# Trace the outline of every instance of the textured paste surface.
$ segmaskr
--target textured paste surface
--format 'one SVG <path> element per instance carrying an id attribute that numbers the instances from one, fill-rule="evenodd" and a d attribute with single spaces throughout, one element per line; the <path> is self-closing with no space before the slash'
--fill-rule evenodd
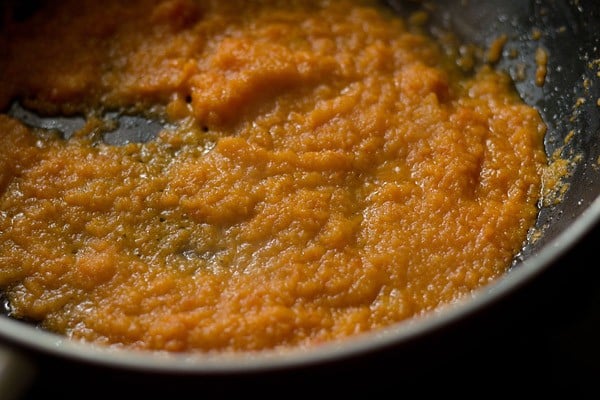
<path id="1" fill-rule="evenodd" d="M 536 218 L 545 156 L 542 143 L 545 127 L 537 112 L 518 99 L 507 76 L 484 68 L 471 77 L 462 77 L 433 40 L 407 28 L 404 22 L 370 1 L 233 1 L 151 0 L 117 1 L 61 1 L 5 28 L 0 61 L 0 108 L 15 100 L 40 113 L 83 113 L 88 116 L 85 127 L 67 140 L 56 133 L 31 129 L 8 117 L 0 115 L 0 283 L 10 301 L 13 316 L 37 321 L 45 328 L 76 339 L 133 348 L 174 351 L 254 351 L 314 345 L 385 327 L 449 304 L 505 274 Z M 103 141 L 99 109 L 150 110 L 171 123 L 153 141 L 113 146 Z"/>

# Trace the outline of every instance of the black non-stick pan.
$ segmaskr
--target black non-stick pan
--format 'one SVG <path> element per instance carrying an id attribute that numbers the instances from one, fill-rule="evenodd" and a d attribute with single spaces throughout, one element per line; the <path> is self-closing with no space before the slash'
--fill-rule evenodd
<path id="1" fill-rule="evenodd" d="M 442 0 L 431 2 L 389 0 L 386 5 L 401 13 L 425 6 L 430 11 L 431 19 L 428 27 L 432 32 L 451 31 L 464 43 L 487 49 L 500 35 L 506 35 L 507 41 L 494 67 L 507 71 L 514 79 L 516 89 L 527 103 L 537 108 L 548 127 L 545 144 L 549 157 L 559 156 L 569 161 L 569 172 L 565 178 L 565 191 L 559 202 L 546 205 L 540 210 L 537 226 L 542 235 L 526 245 L 505 277 L 476 293 L 469 301 L 454 305 L 417 321 L 399 324 L 383 331 L 358 337 L 341 344 L 282 354 L 219 356 L 138 354 L 122 350 L 99 348 L 77 343 L 5 316 L 0 317 L 0 337 L 8 349 L 6 360 L 15 372 L 23 359 L 20 355 L 40 354 L 75 363 L 125 370 L 131 373 L 152 373 L 193 376 L 216 374 L 271 373 L 288 368 L 311 367 L 331 362 L 341 362 L 388 349 L 409 349 L 413 354 L 419 351 L 417 339 L 434 334 L 442 334 L 447 326 L 482 312 L 501 299 L 509 297 L 550 267 L 557 267 L 558 260 L 600 223 L 600 2 L 593 0 Z M 539 66 L 535 56 L 540 51 L 547 55 L 547 70 L 542 84 L 536 80 L 536 71 Z M 5 377 L 9 387 L 16 387 L 18 374 L 6 373 Z"/>

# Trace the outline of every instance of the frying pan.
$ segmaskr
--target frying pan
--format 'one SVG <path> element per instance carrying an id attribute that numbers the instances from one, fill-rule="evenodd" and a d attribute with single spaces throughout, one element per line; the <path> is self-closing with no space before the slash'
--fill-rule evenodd
<path id="1" fill-rule="evenodd" d="M 288 368 L 311 367 L 332 362 L 343 362 L 374 352 L 389 349 L 415 348 L 419 338 L 444 332 L 444 328 L 455 322 L 467 319 L 475 313 L 484 311 L 500 300 L 510 296 L 552 266 L 600 223 L 600 29 L 600 3 L 595 0 L 490 0 L 486 1 L 440 0 L 429 6 L 434 8 L 429 24 L 431 31 L 452 31 L 464 42 L 486 48 L 503 33 L 509 38 L 495 67 L 507 71 L 514 79 L 516 89 L 524 100 L 538 110 L 548 127 L 545 143 L 547 155 L 559 154 L 561 158 L 571 160 L 569 174 L 565 177 L 566 191 L 560 202 L 542 207 L 536 225 L 541 234 L 538 239 L 527 243 L 506 275 L 496 282 L 477 291 L 469 300 L 450 306 L 419 319 L 392 326 L 382 331 L 363 335 L 338 344 L 326 345 L 314 351 L 306 350 L 281 354 L 267 353 L 250 356 L 238 355 L 230 356 L 143 354 L 128 351 L 102 348 L 75 342 L 0 315 L 0 337 L 8 350 L 0 358 L 0 371 L 19 371 L 20 378 L 26 378 L 29 370 L 26 355 L 42 355 L 98 367 L 115 368 L 135 373 L 152 373 L 194 376 L 217 374 L 269 373 Z M 535 54 L 541 47 L 548 55 L 547 74 L 542 86 L 535 81 L 536 67 Z M 428 5 L 422 2 L 390 0 L 386 4 L 400 14 Z M 4 373 L 0 390 L 7 388 L 17 389 L 16 374 Z"/>

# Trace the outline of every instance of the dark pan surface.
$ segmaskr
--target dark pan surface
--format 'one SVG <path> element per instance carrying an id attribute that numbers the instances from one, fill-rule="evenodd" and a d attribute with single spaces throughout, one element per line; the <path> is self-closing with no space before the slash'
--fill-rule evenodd
<path id="1" fill-rule="evenodd" d="M 433 10 L 432 31 L 453 31 L 466 43 L 472 43 L 486 50 L 500 35 L 507 34 L 508 40 L 496 67 L 509 73 L 514 80 L 517 91 L 527 103 L 537 108 L 548 127 L 545 144 L 549 156 L 560 150 L 561 158 L 573 161 L 573 170 L 566 180 L 570 188 L 563 201 L 555 206 L 542 208 L 537 225 L 543 233 L 542 238 L 534 243 L 529 243 L 524 250 L 521 258 L 527 258 L 555 239 L 576 219 L 581 215 L 600 194 L 600 165 L 597 160 L 600 155 L 600 106 L 598 102 L 600 95 L 600 3 L 594 0 L 582 1 L 541 0 L 523 1 L 488 0 L 484 2 L 471 1 L 439 0 L 426 7 Z M 543 49 L 548 55 L 547 75 L 543 87 L 536 84 L 535 77 L 537 65 L 535 60 L 537 48 Z M 401 10 L 407 1 L 390 0 L 391 5 Z M 565 139 L 572 133 L 572 139 L 565 145 Z M 523 70 L 525 79 L 520 77 Z"/>

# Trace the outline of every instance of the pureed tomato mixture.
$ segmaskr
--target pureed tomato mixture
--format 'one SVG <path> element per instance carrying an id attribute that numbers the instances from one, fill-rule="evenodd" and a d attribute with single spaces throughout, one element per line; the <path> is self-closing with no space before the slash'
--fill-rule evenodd
<path id="1" fill-rule="evenodd" d="M 5 108 L 16 97 L 28 108 L 45 113 L 87 113 L 88 124 L 71 138 L 30 128 L 6 116 L 0 116 L 0 281 L 16 317 L 37 321 L 44 327 L 76 339 L 131 348 L 176 351 L 254 351 L 314 345 L 385 327 L 430 311 L 461 298 L 505 274 L 535 221 L 546 159 L 542 141 L 546 129 L 538 113 L 518 99 L 507 76 L 484 67 L 472 77 L 462 77 L 432 39 L 410 31 L 402 21 L 372 1 L 230 1 L 156 0 L 115 1 L 71 0 L 53 3 L 21 22 L 6 24 L 0 66 L 0 104 Z M 171 123 L 154 141 L 116 146 L 103 143 L 98 110 L 117 109 L 151 110 Z"/>

